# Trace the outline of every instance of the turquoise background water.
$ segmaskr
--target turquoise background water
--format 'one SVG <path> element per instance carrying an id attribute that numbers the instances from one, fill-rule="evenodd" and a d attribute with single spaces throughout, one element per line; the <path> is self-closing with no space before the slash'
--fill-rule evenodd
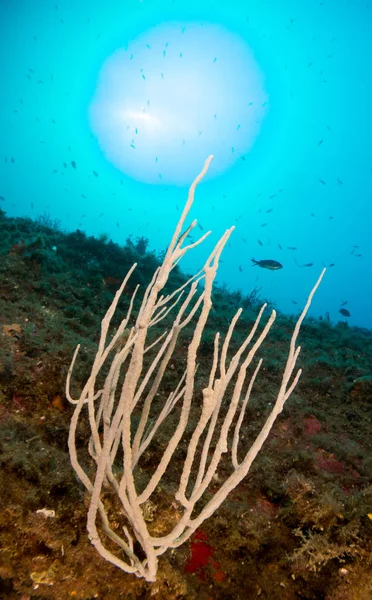
<path id="1" fill-rule="evenodd" d="M 214 149 L 200 139 L 200 151 L 217 155 L 208 179 L 199 187 L 191 217 L 197 217 L 203 230 L 212 229 L 211 240 L 185 259 L 185 270 L 194 272 L 217 237 L 230 225 L 237 225 L 219 269 L 218 281 L 248 294 L 256 286 L 261 288 L 260 294 L 286 313 L 297 313 L 324 265 L 330 266 L 311 309 L 312 316 L 330 314 L 333 321 L 344 320 L 338 311 L 344 301 L 351 314 L 350 324 L 372 327 L 371 286 L 372 101 L 372 4 L 356 1 L 292 1 L 218 2 L 198 0 L 74 2 L 2 1 L 0 7 L 0 69 L 2 77 L 0 104 L 0 206 L 11 216 L 29 216 L 34 218 L 46 212 L 68 230 L 81 229 L 96 236 L 105 233 L 116 242 L 123 243 L 128 235 L 149 237 L 151 249 L 165 249 L 188 191 L 185 182 L 143 183 L 113 165 L 91 127 L 90 108 L 103 63 L 119 48 L 129 52 L 137 37 L 156 26 L 166 23 L 222 26 L 249 46 L 263 78 L 264 92 L 268 100 L 249 152 L 237 154 L 223 173 L 218 167 L 218 157 L 230 152 L 237 139 L 237 125 L 231 116 L 231 139 L 224 127 Z M 284 269 L 274 272 L 251 266 L 251 258 L 280 260 Z M 181 159 L 175 175 L 194 168 L 195 151 Z M 200 101 L 206 115 L 208 98 Z M 224 67 L 234 72 L 234 63 Z M 191 60 L 199 61 L 196 50 Z"/>

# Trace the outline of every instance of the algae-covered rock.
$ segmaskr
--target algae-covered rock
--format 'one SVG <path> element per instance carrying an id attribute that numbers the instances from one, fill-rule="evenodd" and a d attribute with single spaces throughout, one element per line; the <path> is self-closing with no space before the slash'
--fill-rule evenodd
<path id="1" fill-rule="evenodd" d="M 368 375 L 366 376 L 360 377 L 354 380 L 349 389 L 349 393 L 351 398 L 360 400 L 364 402 L 372 402 L 372 375 Z"/>

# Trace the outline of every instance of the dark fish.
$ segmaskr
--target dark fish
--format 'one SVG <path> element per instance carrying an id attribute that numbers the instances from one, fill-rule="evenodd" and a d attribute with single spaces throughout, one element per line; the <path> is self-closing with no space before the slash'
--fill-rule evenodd
<path id="1" fill-rule="evenodd" d="M 345 184 L 338 178 L 337 177 L 337 182 L 341 185 L 343 186 Z"/>
<path id="2" fill-rule="evenodd" d="M 329 267 L 334 267 L 335 265 L 335 263 L 331 263 L 330 262 Z"/>
<path id="3" fill-rule="evenodd" d="M 257 264 L 257 266 L 271 270 L 277 270 L 282 268 L 282 264 L 277 261 L 269 259 L 263 260 L 258 261 L 253 258 L 251 259 L 255 267 Z"/>
<path id="4" fill-rule="evenodd" d="M 271 213 L 273 209 L 274 208 L 271 208 L 267 210 L 266 213 Z"/>
<path id="5" fill-rule="evenodd" d="M 317 145 L 318 146 L 319 146 L 323 143 L 323 139 L 319 140 L 319 141 Z"/>
<path id="6" fill-rule="evenodd" d="M 73 161 L 71 161 L 71 165 L 76 171 L 76 163 L 73 159 Z"/>
<path id="7" fill-rule="evenodd" d="M 242 272 L 243 272 L 243 270 L 241 266 L 239 264 L 239 271 Z"/>
<path id="8" fill-rule="evenodd" d="M 298 304 L 299 303 L 293 300 L 290 301 L 295 305 L 296 305 Z"/>
<path id="9" fill-rule="evenodd" d="M 278 247 L 281 251 L 283 249 L 281 245 L 278 243 Z"/>
<path id="10" fill-rule="evenodd" d="M 99 175 L 97 171 L 93 170 L 93 173 L 95 177 L 98 177 Z"/>
<path id="11" fill-rule="evenodd" d="M 319 182 L 323 184 L 324 185 L 326 185 L 326 182 L 323 180 L 319 178 Z"/>
<path id="12" fill-rule="evenodd" d="M 5 197 L 1 196 L 0 197 L 0 201 L 5 201 Z"/>
<path id="13" fill-rule="evenodd" d="M 297 250 L 297 247 L 287 247 L 287 249 L 291 250 L 294 251 L 292 250 Z"/>
<path id="14" fill-rule="evenodd" d="M 346 317 L 350 317 L 351 316 L 350 312 L 346 309 L 344 308 L 340 308 L 339 313 Z"/>
<path id="15" fill-rule="evenodd" d="M 313 266 L 314 263 L 308 263 L 301 266 L 305 267 L 309 267 Z"/>
<path id="16" fill-rule="evenodd" d="M 341 303 L 341 307 L 345 306 L 348 302 L 349 301 L 344 301 Z"/>
<path id="17" fill-rule="evenodd" d="M 261 246 L 263 246 L 263 244 L 261 240 L 257 239 L 258 244 Z"/>

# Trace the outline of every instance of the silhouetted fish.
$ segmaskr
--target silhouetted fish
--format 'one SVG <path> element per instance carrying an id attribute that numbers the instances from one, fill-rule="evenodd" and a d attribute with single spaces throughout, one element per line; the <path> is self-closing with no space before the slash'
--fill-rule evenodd
<path id="1" fill-rule="evenodd" d="M 258 261 L 253 258 L 251 259 L 255 267 L 257 264 L 257 266 L 271 270 L 277 270 L 282 268 L 282 264 L 277 261 L 269 259 L 263 260 Z"/>
<path id="2" fill-rule="evenodd" d="M 346 309 L 344 308 L 340 308 L 339 313 L 346 317 L 350 317 L 351 316 L 350 312 Z"/>

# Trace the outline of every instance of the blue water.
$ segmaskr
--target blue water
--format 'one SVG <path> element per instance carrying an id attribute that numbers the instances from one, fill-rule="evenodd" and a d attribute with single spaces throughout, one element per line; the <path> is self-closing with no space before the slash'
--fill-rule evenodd
<path id="1" fill-rule="evenodd" d="M 333 321 L 346 320 L 339 312 L 342 303 L 350 312 L 349 324 L 372 328 L 371 278 L 372 107 L 372 5 L 364 1 L 240 1 L 218 2 L 198 0 L 141 1 L 26 1 L 2 0 L 0 7 L 0 70 L 2 78 L 0 105 L 0 204 L 9 216 L 35 217 L 47 213 L 69 231 L 78 228 L 95 235 L 105 234 L 122 245 L 128 235 L 149 237 L 151 248 L 162 250 L 166 245 L 187 195 L 186 181 L 197 175 L 209 153 L 216 155 L 209 177 L 198 188 L 192 217 L 197 217 L 204 232 L 211 228 L 214 242 L 227 226 L 237 225 L 230 242 L 225 250 L 217 281 L 248 294 L 258 286 L 262 295 L 288 314 L 299 311 L 324 265 L 329 267 L 309 313 L 316 317 L 328 313 Z M 122 51 L 138 70 L 138 78 L 145 81 L 136 55 L 131 59 L 131 51 L 152 30 L 148 51 L 153 69 L 158 69 L 154 46 L 161 48 L 168 88 L 162 112 L 173 111 L 174 131 L 164 134 L 161 122 L 149 143 L 139 142 L 137 155 L 124 153 L 120 167 L 92 124 L 92 104 L 105 62 L 116 52 Z M 253 54 L 261 90 L 254 89 L 253 108 L 259 102 L 257 119 L 249 121 L 247 94 L 254 72 L 225 53 L 229 34 Z M 212 243 L 207 242 L 184 260 L 185 269 L 190 272 L 198 268 Z M 214 32 L 210 50 L 186 35 L 200 27 L 200 35 L 211 26 Z M 251 266 L 251 258 L 278 260 L 284 267 L 277 272 Z M 164 175 L 153 182 L 138 173 L 152 172 L 158 145 Z M 171 147 L 185 121 L 193 131 L 178 153 Z M 173 26 L 177 34 L 177 55 L 162 37 L 161 27 Z M 131 79 L 126 80 L 124 64 L 123 105 L 137 92 Z M 154 42 L 153 27 L 159 27 L 159 40 Z M 162 95 L 156 96 L 157 110 L 161 110 Z M 176 89 L 180 102 L 168 98 Z M 185 29 L 183 38 L 179 37 L 181 23 Z M 221 112 L 215 120 L 215 105 Z M 193 79 L 198 67 L 202 75 Z"/>

